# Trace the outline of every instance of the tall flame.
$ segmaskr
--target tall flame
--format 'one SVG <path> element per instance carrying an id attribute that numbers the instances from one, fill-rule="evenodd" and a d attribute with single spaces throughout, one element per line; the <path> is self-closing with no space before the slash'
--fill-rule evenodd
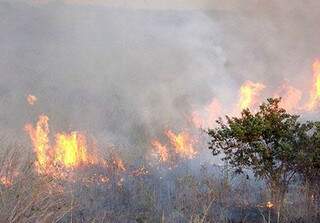
<path id="1" fill-rule="evenodd" d="M 302 92 L 298 89 L 292 86 L 287 83 L 284 83 L 278 90 L 275 94 L 274 96 L 277 97 L 281 97 L 282 101 L 281 99 L 280 106 L 282 107 L 288 111 L 292 111 L 298 109 L 299 107 L 299 103 L 302 97 Z"/>
<path id="2" fill-rule="evenodd" d="M 30 124 L 26 124 L 25 128 L 31 139 L 36 157 L 36 163 L 35 163 L 38 173 L 45 173 L 56 172 L 55 167 L 56 166 L 67 168 L 77 167 L 81 165 L 89 164 L 93 164 L 99 162 L 99 159 L 92 155 L 88 153 L 87 148 L 87 141 L 85 135 L 81 134 L 77 132 L 65 133 L 57 133 L 55 136 L 55 143 L 52 145 L 50 145 L 49 136 L 49 127 L 48 123 L 49 119 L 46 115 L 40 115 L 35 128 Z"/>
<path id="3" fill-rule="evenodd" d="M 176 134 L 170 130 L 168 130 L 167 129 L 166 134 L 175 150 L 175 152 L 183 157 L 191 159 L 197 154 L 197 152 L 194 147 L 193 145 L 194 143 L 191 137 L 188 133 L 184 132 L 183 132 Z"/>
<path id="4" fill-rule="evenodd" d="M 25 128 L 29 135 L 31 139 L 33 145 L 34 151 L 36 154 L 36 166 L 41 173 L 41 170 L 45 170 L 50 160 L 48 152 L 49 152 L 49 137 L 48 139 L 49 129 L 48 122 L 49 118 L 44 115 L 40 115 L 39 118 L 35 128 L 30 124 L 26 124 Z"/>
<path id="5" fill-rule="evenodd" d="M 264 88 L 265 90 L 265 85 L 264 85 L 260 83 L 255 83 L 251 81 L 246 81 L 240 88 L 240 93 L 239 106 L 240 110 L 241 110 L 252 107 L 258 101 L 256 101 L 259 95 Z"/>
<path id="6" fill-rule="evenodd" d="M 69 134 L 60 133 L 56 134 L 55 156 L 55 160 L 60 162 L 59 163 L 63 163 L 65 167 L 74 167 L 79 165 L 83 163 L 87 163 L 89 160 L 86 147 L 87 147 L 87 144 L 85 136 L 76 132 L 72 132 Z"/>
<path id="7" fill-rule="evenodd" d="M 311 89 L 309 99 L 307 103 L 306 109 L 310 111 L 314 110 L 319 106 L 320 102 L 320 60 L 316 60 L 313 64 L 313 85 Z"/>

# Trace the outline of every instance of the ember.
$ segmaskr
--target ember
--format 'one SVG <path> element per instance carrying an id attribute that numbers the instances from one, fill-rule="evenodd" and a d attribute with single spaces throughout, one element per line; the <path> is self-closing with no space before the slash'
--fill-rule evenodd
<path id="1" fill-rule="evenodd" d="M 37 97 L 33 95 L 29 94 L 27 97 L 27 101 L 29 105 L 33 106 L 36 102 L 37 101 Z"/>

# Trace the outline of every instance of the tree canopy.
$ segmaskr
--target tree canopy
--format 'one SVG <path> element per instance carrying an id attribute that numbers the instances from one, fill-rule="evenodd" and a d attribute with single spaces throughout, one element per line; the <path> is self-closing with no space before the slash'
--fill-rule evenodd
<path id="1" fill-rule="evenodd" d="M 306 187 L 306 193 L 308 201 L 308 208 L 311 212 L 320 205 L 320 190 L 319 186 L 320 178 L 320 121 L 309 121 L 302 123 L 298 120 L 300 116 L 291 114 L 279 106 L 282 98 L 270 98 L 260 106 L 257 112 L 253 112 L 248 109 L 244 109 L 241 113 L 239 117 L 230 117 L 228 115 L 224 121 L 221 117 L 217 122 L 217 126 L 207 131 L 211 139 L 209 143 L 209 148 L 212 152 L 214 156 L 221 154 L 222 160 L 224 160 L 234 168 L 237 173 L 242 173 L 244 169 L 248 169 L 252 170 L 256 177 L 266 180 L 268 186 L 271 192 L 271 197 L 277 208 L 277 212 L 278 222 L 280 222 L 280 214 L 288 187 L 294 176 L 300 176 L 301 181 Z"/>
<path id="2" fill-rule="evenodd" d="M 218 127 L 208 130 L 208 134 L 212 137 L 209 146 L 215 156 L 222 152 L 224 155 L 223 159 L 229 162 L 232 166 L 236 168 L 237 172 L 242 172 L 243 168 L 249 168 L 253 170 L 255 176 L 270 180 L 274 183 L 279 184 L 283 181 L 288 181 L 295 172 L 295 167 L 293 169 L 294 161 L 297 155 L 296 139 L 297 130 L 302 126 L 298 121 L 299 116 L 289 114 L 279 106 L 280 99 L 268 99 L 267 102 L 262 104 L 257 112 L 253 113 L 248 109 L 243 110 L 240 117 L 232 117 L 226 116 L 226 123 L 221 119 L 217 120 Z"/>

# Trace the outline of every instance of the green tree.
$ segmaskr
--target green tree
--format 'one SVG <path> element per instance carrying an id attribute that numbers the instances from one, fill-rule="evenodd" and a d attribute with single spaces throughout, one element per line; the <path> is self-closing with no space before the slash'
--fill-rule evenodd
<path id="1" fill-rule="evenodd" d="M 280 215 L 282 208 L 285 195 L 288 189 L 288 186 L 296 172 L 295 161 L 297 154 L 297 131 L 301 126 L 298 121 L 299 116 L 289 114 L 284 109 L 279 106 L 280 98 L 272 99 L 271 97 L 267 102 L 262 104 L 257 112 L 253 113 L 248 109 L 243 110 L 240 117 L 227 117 L 225 122 L 221 119 L 217 120 L 218 125 L 215 129 L 208 129 L 208 133 L 211 138 L 208 149 L 212 150 L 213 156 L 222 153 L 222 159 L 226 161 L 240 173 L 245 169 L 251 169 L 256 177 L 266 181 L 271 193 L 272 201 L 277 209 L 278 223 L 280 220 Z"/>
<path id="2" fill-rule="evenodd" d="M 296 140 L 296 144 L 299 149 L 297 156 L 296 163 L 297 172 L 299 173 L 302 178 L 306 191 L 306 198 L 308 203 L 307 208 L 307 216 L 311 216 L 311 213 L 316 215 L 315 210 L 319 210 L 320 194 L 320 122 L 308 122 L 302 125 L 298 132 Z"/>

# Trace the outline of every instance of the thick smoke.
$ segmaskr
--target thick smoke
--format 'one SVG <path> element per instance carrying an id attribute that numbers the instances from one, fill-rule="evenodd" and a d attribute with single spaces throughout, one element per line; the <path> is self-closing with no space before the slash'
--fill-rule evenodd
<path id="1" fill-rule="evenodd" d="M 62 1 L 39 4 L 29 4 L 9 1 L 0 3 L 0 70 L 0 126 L 3 131 L 12 131 L 22 135 L 25 122 L 35 122 L 38 115 L 42 113 L 48 114 L 52 128 L 60 130 L 79 130 L 86 131 L 97 138 L 99 142 L 108 142 L 120 147 L 127 148 L 137 155 L 142 154 L 150 145 L 150 139 L 160 137 L 165 128 L 180 130 L 190 125 L 189 117 L 193 110 L 207 104 L 214 98 L 218 98 L 227 113 L 237 103 L 239 86 L 246 80 L 265 83 L 267 89 L 264 96 L 269 96 L 284 80 L 306 92 L 311 83 L 311 63 L 320 54 L 318 47 L 320 42 L 318 24 L 320 17 L 318 11 L 320 4 L 309 1 L 264 1 L 260 3 L 237 5 L 229 10 L 213 10 L 173 10 L 115 9 L 108 6 L 79 4 L 66 4 Z M 39 97 L 36 106 L 29 107 L 25 96 L 31 93 Z"/>

